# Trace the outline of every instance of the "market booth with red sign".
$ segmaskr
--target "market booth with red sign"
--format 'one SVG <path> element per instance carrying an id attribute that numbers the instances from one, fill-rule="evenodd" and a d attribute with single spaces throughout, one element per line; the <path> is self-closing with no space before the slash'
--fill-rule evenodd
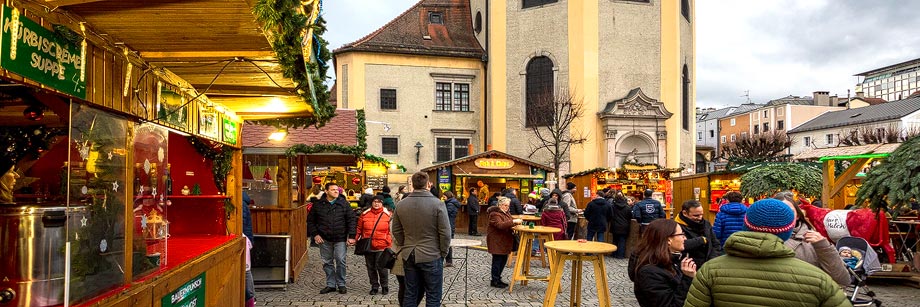
<path id="1" fill-rule="evenodd" d="M 552 168 L 541 164 L 498 151 L 493 150 L 445 162 L 421 170 L 428 173 L 431 181 L 437 185 L 442 191 L 452 191 L 460 201 L 462 206 L 461 211 L 457 217 L 456 226 L 457 232 L 467 231 L 469 219 L 466 206 L 466 200 L 470 188 L 475 188 L 480 202 L 480 215 L 484 214 L 488 206 L 487 200 L 493 193 L 498 193 L 507 188 L 514 188 L 517 192 L 517 196 L 522 202 L 526 202 L 527 195 L 544 187 L 547 174 L 553 172 Z M 479 231 L 483 233 L 488 225 L 488 218 L 478 218 Z"/>
<path id="2" fill-rule="evenodd" d="M 244 120 L 272 117 L 307 118 L 311 124 L 327 122 L 331 106 L 304 103 L 292 81 L 285 77 L 265 33 L 246 1 L 187 2 L 106 1 L 53 3 L 49 1 L 7 1 L 0 9 L 3 26 L 0 36 L 0 170 L 4 179 L 0 193 L 0 306 L 244 306 L 245 254 L 246 242 L 242 235 L 240 131 Z M 256 108 L 277 99 L 270 113 Z M 228 28 L 235 29 L 233 35 L 218 35 Z M 264 87 L 269 77 L 279 86 Z M 249 61 L 256 57 L 272 65 Z"/>

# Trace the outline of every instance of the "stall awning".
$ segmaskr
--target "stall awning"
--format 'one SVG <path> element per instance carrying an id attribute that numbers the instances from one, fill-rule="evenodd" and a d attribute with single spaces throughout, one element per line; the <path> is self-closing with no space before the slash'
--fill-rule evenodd
<path id="1" fill-rule="evenodd" d="M 852 146 L 825 148 L 815 149 L 797 154 L 791 159 L 796 160 L 829 159 L 834 159 L 834 157 L 841 157 L 836 160 L 859 158 L 856 156 L 867 155 L 871 155 L 886 156 L 892 152 L 900 146 L 900 143 L 890 143 L 886 144 L 873 144 L 857 146 Z"/>
<path id="2" fill-rule="evenodd" d="M 453 176 L 461 177 L 465 177 L 488 178 L 498 178 L 519 179 L 543 179 L 543 176 L 526 174 L 470 174 L 458 173 Z"/>
<path id="3" fill-rule="evenodd" d="M 475 160 L 479 158 L 496 157 L 510 159 L 523 164 L 550 172 L 554 171 L 554 169 L 548 166 L 502 152 L 494 150 L 490 150 L 477 154 L 464 157 L 449 161 L 422 169 L 421 171 L 426 172 L 442 168 L 459 164 L 465 162 Z M 508 177 L 508 175 L 501 175 L 497 177 Z"/>

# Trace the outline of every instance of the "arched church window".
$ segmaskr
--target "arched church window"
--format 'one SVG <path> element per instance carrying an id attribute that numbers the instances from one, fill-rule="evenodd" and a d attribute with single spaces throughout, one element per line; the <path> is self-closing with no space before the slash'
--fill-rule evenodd
<path id="1" fill-rule="evenodd" d="M 548 126 L 552 124 L 554 109 L 554 104 L 553 100 L 554 96 L 553 83 L 554 85 L 553 62 L 547 56 L 539 56 L 531 59 L 528 64 L 526 70 L 526 95 L 525 99 L 526 121 L 525 125 L 528 127 L 541 126 Z"/>

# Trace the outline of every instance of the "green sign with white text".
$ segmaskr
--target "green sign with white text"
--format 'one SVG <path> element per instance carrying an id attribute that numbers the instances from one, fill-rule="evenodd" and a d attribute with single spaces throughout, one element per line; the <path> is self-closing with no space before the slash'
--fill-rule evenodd
<path id="1" fill-rule="evenodd" d="M 230 119 L 225 116 L 222 117 L 223 129 L 223 141 L 229 144 L 237 145 L 238 136 L 237 123 Z"/>
<path id="2" fill-rule="evenodd" d="M 201 274 L 167 295 L 161 298 L 161 307 L 188 307 L 205 306 L 205 273 L 201 273 Z"/>
<path id="3" fill-rule="evenodd" d="M 0 40 L 0 67 L 46 86 L 84 100 L 86 96 L 86 84 L 82 67 L 83 63 L 81 46 L 65 39 L 35 22 L 20 14 L 20 10 L 3 5 L 2 12 L 2 36 Z"/>

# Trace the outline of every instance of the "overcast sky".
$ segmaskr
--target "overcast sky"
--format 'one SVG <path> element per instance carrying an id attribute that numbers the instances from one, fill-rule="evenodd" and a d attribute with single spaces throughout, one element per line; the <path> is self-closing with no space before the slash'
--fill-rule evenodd
<path id="1" fill-rule="evenodd" d="M 915 17 L 920 10 L 920 1 L 872 0 L 774 0 L 766 1 L 712 0 L 700 0 L 696 2 L 697 68 L 695 79 L 697 87 L 697 105 L 701 107 L 722 107 L 744 103 L 744 92 L 749 90 L 751 100 L 757 104 L 788 95 L 811 96 L 812 92 L 822 90 L 845 97 L 858 81 L 853 75 L 868 70 L 920 57 L 920 18 Z M 356 40 L 379 28 L 413 5 L 417 0 L 328 0 L 323 3 L 328 29 L 326 36 L 331 50 Z"/>

